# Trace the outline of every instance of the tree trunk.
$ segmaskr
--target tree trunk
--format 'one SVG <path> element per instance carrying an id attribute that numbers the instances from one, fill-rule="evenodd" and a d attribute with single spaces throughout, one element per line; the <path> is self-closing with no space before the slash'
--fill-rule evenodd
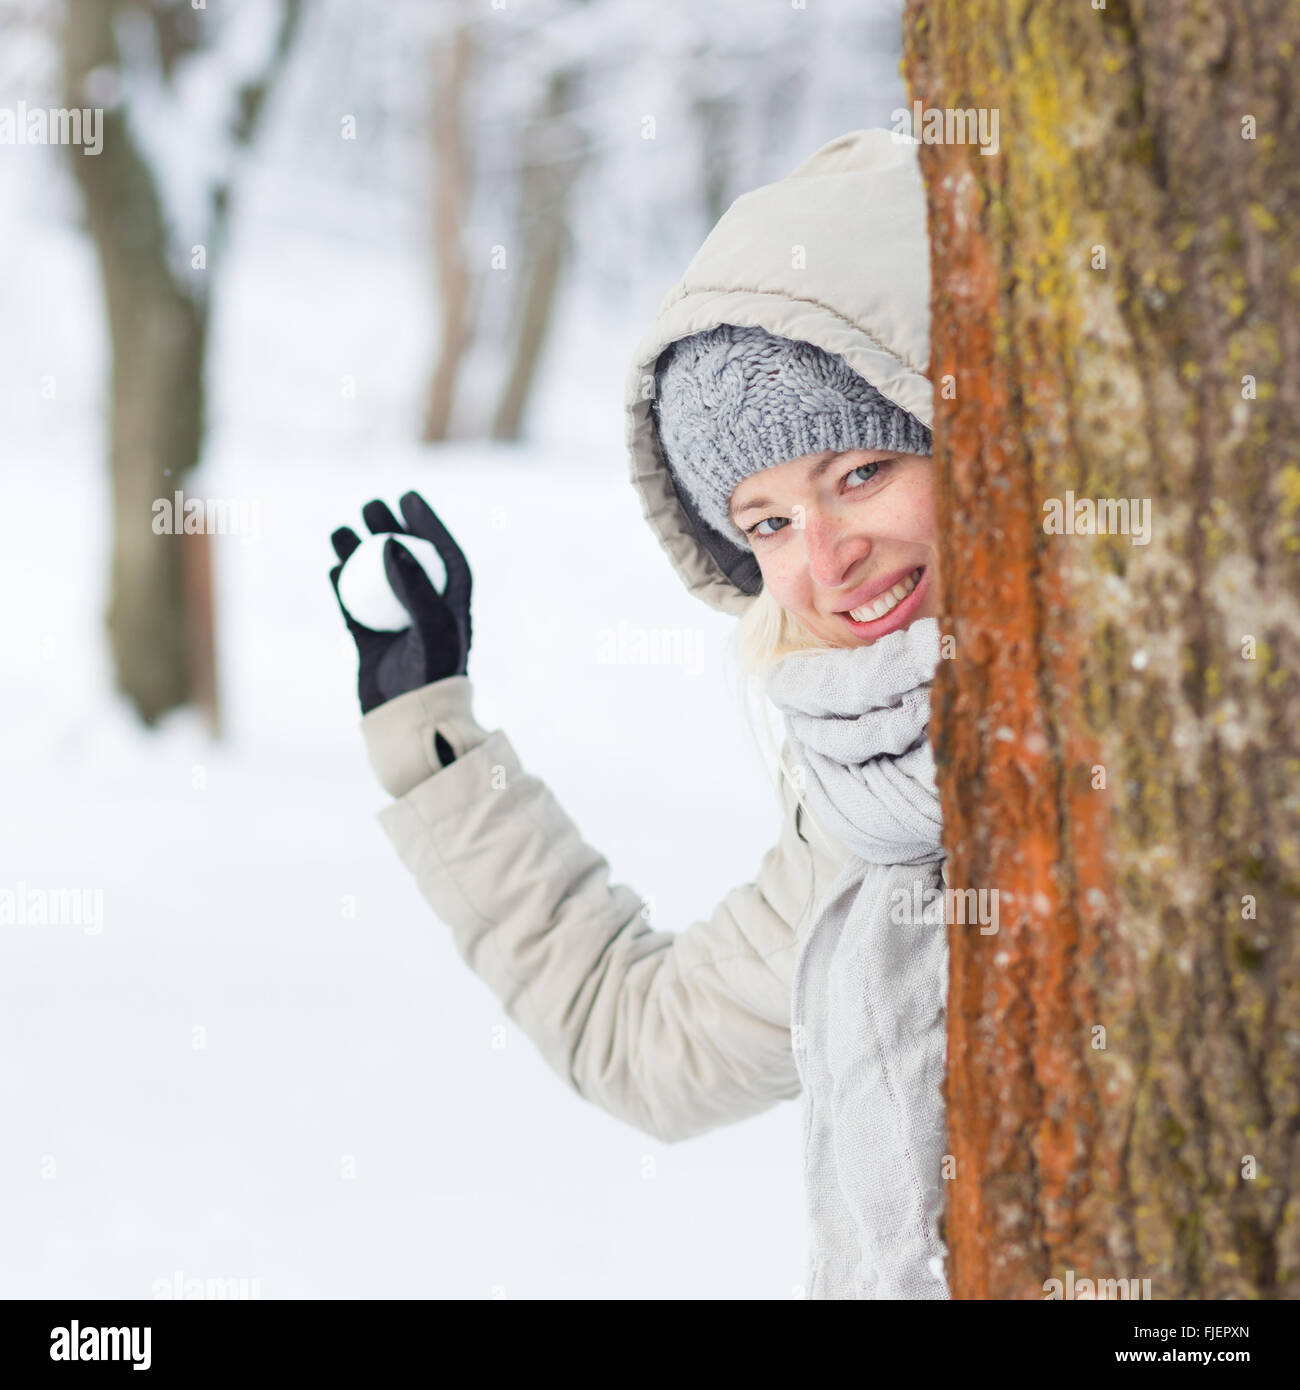
<path id="1" fill-rule="evenodd" d="M 209 263 L 204 279 L 187 284 L 172 259 L 159 189 L 153 172 L 133 140 L 123 103 L 104 108 L 102 150 L 93 157 L 71 147 L 72 168 L 82 190 L 104 288 L 112 361 L 109 455 L 114 513 L 110 592 L 106 620 L 117 686 L 148 725 L 173 708 L 196 700 L 215 734 L 218 728 L 210 550 L 205 535 L 155 534 L 153 503 L 173 496 L 198 462 L 204 429 L 204 371 L 210 290 L 228 213 L 229 186 L 213 188 L 210 224 L 203 230 Z M 122 76 L 114 26 L 121 6 L 117 0 L 67 0 L 64 29 L 64 80 L 69 106 L 95 105 L 86 93 L 87 75 L 96 70 Z M 219 138 L 248 143 L 274 76 L 282 64 L 299 14 L 300 0 L 284 0 L 276 44 L 263 70 L 244 78 L 236 90 L 235 114 L 228 129 L 194 132 L 195 141 Z M 163 69 L 169 70 L 192 37 L 184 31 L 192 16 L 185 7 L 151 9 Z"/>
<path id="2" fill-rule="evenodd" d="M 511 365 L 495 414 L 491 431 L 493 439 L 518 439 L 523 415 L 548 328 L 568 242 L 568 202 L 581 165 L 581 135 L 565 118 L 576 74 L 567 69 L 551 74 L 541 116 L 528 138 L 528 154 L 520 174 L 521 245 L 526 247 L 523 287 L 517 302 L 516 318 L 518 329 Z"/>
<path id="3" fill-rule="evenodd" d="M 730 205 L 728 195 L 733 183 L 732 150 L 737 114 L 737 103 L 732 96 L 705 95 L 697 97 L 692 105 L 692 116 L 696 129 L 702 167 L 702 180 L 707 232 L 715 226 Z M 702 64 L 710 62 L 710 55 L 706 52 L 698 55 Z"/>
<path id="4" fill-rule="evenodd" d="M 464 106 L 472 51 L 468 21 L 458 24 L 436 55 L 432 107 L 432 133 L 436 165 L 433 183 L 435 257 L 439 286 L 442 332 L 437 363 L 432 376 L 421 438 L 427 444 L 448 438 L 460 363 L 471 338 L 470 283 L 473 276 L 466 259 L 462 230 L 470 202 L 470 172 Z"/>
<path id="5" fill-rule="evenodd" d="M 107 626 L 117 685 L 148 725 L 169 709 L 190 701 L 192 690 L 180 535 L 156 535 L 152 528 L 154 499 L 171 497 L 197 462 L 203 423 L 203 361 L 207 318 L 205 306 L 176 281 L 169 263 L 161 208 L 152 178 L 132 140 L 122 107 L 104 109 L 102 150 L 90 158 L 73 148 L 72 166 L 81 187 L 104 286 L 112 364 L 109 452 L 113 505 L 113 541 Z M 112 5 L 90 0 L 72 0 L 66 11 L 65 70 L 69 104 L 82 105 L 86 74 L 99 67 L 117 67 Z"/>
<path id="6" fill-rule="evenodd" d="M 1005 0 L 907 0 L 903 64 L 911 100 L 943 113 L 976 108 L 998 116 L 998 153 L 945 136 L 919 149 L 930 214 L 938 520 L 945 541 L 943 630 L 956 640 L 935 681 L 933 729 L 953 886 L 998 891 L 999 931 L 950 926 L 948 1272 L 954 1298 L 1045 1298 L 1049 1279 L 1149 1279 L 1153 1299 L 1300 1297 L 1300 837 L 1297 812 L 1300 730 L 1300 447 L 1293 427 L 1300 409 L 1300 246 L 1292 233 L 1300 208 L 1300 113 L 1290 73 L 1300 13 L 1295 0 L 1266 0 L 1247 14 L 1187 4 L 1032 5 Z M 1138 504 L 1101 520 L 1088 535 L 1080 500 Z M 1075 532 L 1054 530 L 1054 498 Z"/>

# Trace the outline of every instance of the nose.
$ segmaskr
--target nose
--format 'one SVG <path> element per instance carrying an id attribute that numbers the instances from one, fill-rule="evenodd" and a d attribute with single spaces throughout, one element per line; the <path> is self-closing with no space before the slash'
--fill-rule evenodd
<path id="1" fill-rule="evenodd" d="M 854 572 L 869 555 L 872 547 L 869 536 L 854 527 L 850 521 L 810 512 L 806 525 L 806 540 L 810 573 L 815 583 L 826 588 L 842 588 Z"/>

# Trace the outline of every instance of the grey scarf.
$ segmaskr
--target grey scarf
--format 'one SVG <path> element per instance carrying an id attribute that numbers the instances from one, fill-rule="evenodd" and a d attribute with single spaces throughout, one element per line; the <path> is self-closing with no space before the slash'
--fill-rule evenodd
<path id="1" fill-rule="evenodd" d="M 930 685 L 939 657 L 938 620 L 927 617 L 864 647 L 795 653 L 779 662 L 768 677 L 766 694 L 785 716 L 786 731 L 796 762 L 804 765 L 809 812 L 860 859 L 876 864 L 921 864 L 944 858 L 933 757 L 926 734 L 930 710 Z"/>
<path id="2" fill-rule="evenodd" d="M 928 617 L 864 647 L 791 654 L 769 672 L 765 692 L 784 714 L 786 734 L 811 817 L 850 851 L 846 865 L 821 897 L 795 963 L 791 1021 L 807 1110 L 805 1163 L 812 1237 L 810 1298 L 947 1298 L 937 1224 L 941 1203 L 941 1164 L 946 1144 L 942 1099 L 946 1043 L 947 942 L 941 902 L 932 899 L 918 918 L 916 888 L 939 888 L 942 824 L 929 736 L 930 688 L 939 655 L 938 620 Z"/>

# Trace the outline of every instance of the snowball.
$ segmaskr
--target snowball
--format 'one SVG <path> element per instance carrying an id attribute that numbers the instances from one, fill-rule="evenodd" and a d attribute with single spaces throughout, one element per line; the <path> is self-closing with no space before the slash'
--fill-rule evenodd
<path id="1" fill-rule="evenodd" d="M 339 579 L 339 594 L 344 606 L 355 621 L 368 628 L 383 631 L 398 631 L 410 627 L 410 616 L 390 586 L 384 566 L 384 549 L 388 540 L 394 539 L 411 553 L 420 564 L 440 594 L 445 589 L 446 577 L 445 566 L 435 546 L 429 541 L 406 534 L 383 533 L 366 537 L 345 563 Z"/>

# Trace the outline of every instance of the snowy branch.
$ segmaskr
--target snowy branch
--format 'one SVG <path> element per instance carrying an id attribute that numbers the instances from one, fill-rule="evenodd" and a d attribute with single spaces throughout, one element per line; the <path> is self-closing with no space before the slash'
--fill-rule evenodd
<path id="1" fill-rule="evenodd" d="M 136 8 L 118 10 L 113 30 L 119 53 L 120 96 L 130 135 L 153 179 L 161 205 L 173 254 L 188 260 L 191 245 L 208 244 L 220 234 L 226 198 L 239 159 L 250 138 L 263 97 L 284 56 L 299 7 L 298 0 L 247 0 L 217 12 L 191 11 L 198 29 L 177 52 L 163 44 L 163 34 L 174 35 L 157 22 L 173 5 L 159 5 L 154 15 Z"/>

